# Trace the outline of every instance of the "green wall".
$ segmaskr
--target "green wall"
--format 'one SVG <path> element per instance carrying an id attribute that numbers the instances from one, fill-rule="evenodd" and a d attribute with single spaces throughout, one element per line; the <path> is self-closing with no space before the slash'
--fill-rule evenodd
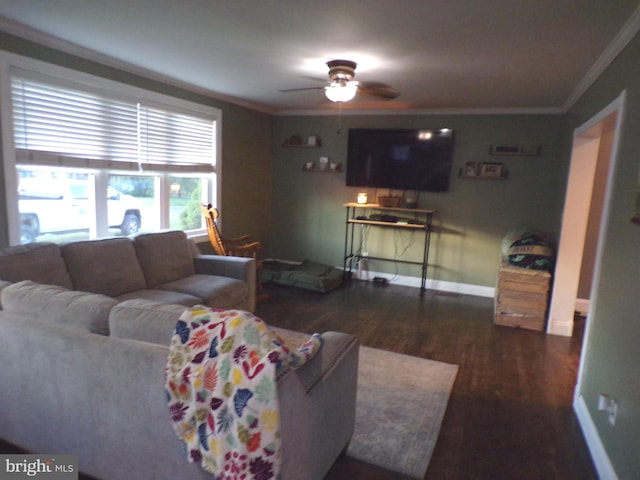
<path id="1" fill-rule="evenodd" d="M 618 478 L 633 478 L 640 469 L 636 446 L 640 433 L 640 384 L 637 371 L 640 364 L 640 320 L 636 303 L 640 273 L 640 226 L 630 223 L 637 197 L 640 143 L 640 42 L 637 37 L 567 115 L 436 115 L 342 116 L 271 116 L 71 56 L 0 32 L 0 42 L 5 50 L 219 108 L 223 111 L 223 164 L 222 209 L 226 235 L 250 233 L 266 243 L 265 255 L 290 260 L 312 259 L 334 265 L 342 265 L 345 211 L 342 205 L 353 200 L 360 189 L 345 187 L 344 173 L 328 174 L 302 172 L 303 163 L 325 156 L 344 165 L 348 127 L 402 128 L 407 127 L 449 127 L 455 130 L 456 145 L 451 190 L 446 193 L 423 193 L 419 207 L 437 209 L 429 278 L 486 286 L 494 286 L 501 240 L 510 229 L 532 226 L 558 234 L 568 166 L 571 131 L 601 110 L 626 88 L 627 101 L 605 240 L 602 269 L 592 300 L 595 307 L 588 321 L 588 334 L 582 370 L 581 393 Z M 510 174 L 507 181 L 477 181 L 460 179 L 454 174 L 467 161 L 503 161 Z M 489 157 L 490 144 L 542 145 L 541 157 Z M 619 400 L 618 420 L 614 428 L 597 409 L 597 394 L 608 393 Z M 293 134 L 321 136 L 323 147 L 316 149 L 282 149 L 283 140 Z M 371 235 L 369 248 L 393 254 L 396 239 L 402 248 L 412 240 L 405 235 L 397 239 L 387 232 L 375 241 Z M 7 245 L 4 173 L 0 164 L 0 246 Z M 371 269 L 394 272 L 394 265 L 374 264 Z M 399 268 L 401 274 L 419 276 L 417 268 Z M 419 256 L 414 245 L 406 252 L 410 259 Z"/>
<path id="2" fill-rule="evenodd" d="M 0 32 L 0 44 L 3 50 L 55 64 L 157 92 L 214 107 L 222 110 L 222 163 L 223 179 L 220 207 L 225 235 L 234 236 L 250 234 L 268 244 L 271 210 L 271 158 L 270 154 L 272 119 L 269 115 L 175 87 L 70 55 Z M 6 200 L 3 165 L 0 161 L 0 226 L 0 247 L 8 244 Z"/>
<path id="3" fill-rule="evenodd" d="M 617 476 L 621 479 L 637 478 L 640 471 L 640 457 L 637 452 L 640 435 L 640 383 L 639 379 L 640 359 L 640 316 L 638 306 L 638 297 L 640 273 L 640 225 L 629 222 L 636 206 L 640 156 L 640 39 L 637 35 L 630 44 L 570 111 L 570 126 L 574 129 L 598 113 L 626 89 L 626 101 L 610 207 L 610 217 L 606 226 L 601 272 L 597 289 L 592 296 L 593 310 L 588 322 L 589 326 L 583 357 L 582 376 L 580 391 Z M 616 426 L 609 425 L 605 414 L 597 410 L 598 396 L 601 392 L 610 395 L 619 400 Z"/>
<path id="4" fill-rule="evenodd" d="M 357 192 L 368 191 L 370 200 L 376 197 L 376 190 L 345 186 L 345 173 L 303 172 L 303 165 L 324 156 L 345 166 L 348 128 L 453 128 L 455 137 L 454 165 L 449 193 L 421 192 L 418 207 L 436 210 L 428 275 L 429 279 L 493 287 L 496 281 L 498 260 L 502 239 L 509 230 L 532 226 L 557 236 L 566 181 L 568 152 L 565 139 L 565 115 L 418 115 L 344 116 L 340 119 L 336 116 L 280 116 L 275 118 L 273 142 L 274 170 L 272 253 L 274 257 L 299 261 L 307 258 L 333 265 L 342 265 L 345 230 L 345 203 L 355 201 Z M 368 239 L 369 255 L 393 256 L 414 241 L 401 258 L 420 261 L 422 256 L 422 236 L 406 232 L 398 234 L 391 230 L 372 229 Z M 466 161 L 501 161 L 508 171 L 508 179 L 504 181 L 474 180 L 458 178 L 457 173 Z M 489 156 L 490 144 L 540 145 L 542 149 L 541 157 Z M 283 148 L 283 141 L 295 133 L 301 136 L 318 135 L 323 144 L 318 149 Z M 419 267 L 369 261 L 369 270 L 420 277 Z M 377 191 L 386 195 L 388 189 Z"/>

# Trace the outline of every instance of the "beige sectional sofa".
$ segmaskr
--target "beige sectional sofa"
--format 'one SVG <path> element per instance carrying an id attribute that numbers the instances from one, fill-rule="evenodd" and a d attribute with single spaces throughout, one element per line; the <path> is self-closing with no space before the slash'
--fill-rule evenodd
<path id="1" fill-rule="evenodd" d="M 100 240 L 82 241 L 61 245 L 50 243 L 37 243 L 7 248 L 0 253 L 0 286 L 24 280 L 30 280 L 37 283 L 58 286 L 66 289 L 101 294 L 119 301 L 141 298 L 162 303 L 190 306 L 198 304 L 227 309 L 233 308 L 251 311 L 255 311 L 255 261 L 251 259 L 200 254 L 194 243 L 190 241 L 182 230 L 157 233 L 143 234 L 133 238 L 112 238 Z"/>
<path id="2" fill-rule="evenodd" d="M 194 253 L 183 234 L 173 232 L 127 239 L 114 239 L 57 246 L 51 244 L 14 247 L 0 257 L 0 278 L 4 278 L 0 295 L 0 438 L 34 453 L 77 454 L 80 470 L 100 480 L 134 479 L 138 480 L 211 479 L 212 475 L 185 460 L 178 437 L 173 430 L 164 389 L 164 375 L 173 329 L 184 308 L 198 297 L 214 307 L 233 303 L 251 306 L 255 273 L 252 262 L 209 263 L 209 258 Z M 277 382 L 280 409 L 280 428 L 282 439 L 282 480 L 321 480 L 347 445 L 354 429 L 359 344 L 353 336 L 334 332 L 322 333 L 323 344 L 319 352 L 298 370 L 286 372 Z M 206 286 L 203 276 L 215 271 L 221 277 L 215 284 L 219 290 Z M 233 278 L 234 271 L 244 280 Z M 224 296 L 235 295 L 233 302 Z"/>
<path id="3" fill-rule="evenodd" d="M 34 453 L 78 455 L 80 470 L 100 480 L 134 479 L 139 480 L 210 479 L 215 477 L 184 458 L 180 442 L 173 429 L 164 389 L 164 375 L 173 328 L 184 307 L 137 299 L 117 303 L 110 297 L 26 282 L 14 283 L 1 291 L 6 308 L 0 314 L 0 438 Z M 348 443 L 354 429 L 358 357 L 358 341 L 350 335 L 334 332 L 322 333 L 322 348 L 310 361 L 297 370 L 285 373 L 277 382 L 280 410 L 280 428 L 282 440 L 282 480 L 321 480 Z M 33 300 L 33 311 L 23 300 Z M 277 331 L 286 338 L 287 332 Z"/>

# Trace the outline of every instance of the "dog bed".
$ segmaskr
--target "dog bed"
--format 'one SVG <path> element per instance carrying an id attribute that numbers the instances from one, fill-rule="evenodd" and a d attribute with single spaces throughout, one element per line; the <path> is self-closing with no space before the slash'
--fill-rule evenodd
<path id="1" fill-rule="evenodd" d="M 263 262 L 263 268 L 261 272 L 261 280 L 265 283 L 272 282 L 281 285 L 290 286 L 323 293 L 333 290 L 341 285 L 343 278 L 343 271 L 330 266 L 309 260 L 305 260 L 300 264 L 290 264 L 282 262 L 272 261 L 267 261 Z"/>

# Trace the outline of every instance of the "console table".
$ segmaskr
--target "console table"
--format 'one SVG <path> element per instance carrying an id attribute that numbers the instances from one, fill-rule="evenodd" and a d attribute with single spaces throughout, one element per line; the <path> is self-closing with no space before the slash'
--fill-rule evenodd
<path id="1" fill-rule="evenodd" d="M 385 207 L 375 204 L 346 203 L 346 222 L 344 252 L 344 262 L 343 266 L 345 274 L 352 271 L 354 263 L 364 258 L 383 261 L 420 265 L 422 269 L 420 294 L 424 295 L 426 282 L 432 221 L 435 210 L 408 208 L 398 208 Z M 403 229 L 424 232 L 424 248 L 422 262 L 403 260 L 390 257 L 378 257 L 363 255 L 359 247 L 354 254 L 354 231 L 355 225 L 364 225 L 383 228 Z"/>

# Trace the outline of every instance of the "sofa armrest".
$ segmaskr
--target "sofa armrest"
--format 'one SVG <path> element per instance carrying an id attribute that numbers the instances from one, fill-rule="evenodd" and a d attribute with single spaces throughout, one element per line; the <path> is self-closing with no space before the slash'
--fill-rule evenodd
<path id="1" fill-rule="evenodd" d="M 296 370 L 285 373 L 278 381 L 278 389 L 281 415 L 282 463 L 283 480 L 294 480 L 302 478 L 313 480 L 320 480 L 324 478 L 331 466 L 350 441 L 354 429 L 359 351 L 359 344 L 355 337 L 343 333 L 326 332 L 321 335 L 323 340 L 322 348 L 310 361 Z"/>
<path id="2" fill-rule="evenodd" d="M 249 289 L 249 306 L 248 310 L 253 312 L 255 309 L 256 287 L 257 278 L 255 259 L 251 258 L 238 257 L 214 255 L 201 255 L 194 257 L 195 273 L 202 274 L 215 275 L 233 278 L 246 282 Z"/>
<path id="3" fill-rule="evenodd" d="M 330 375 L 334 369 L 338 367 L 343 360 L 343 356 L 351 349 L 358 349 L 358 343 L 356 338 L 347 334 L 329 331 L 321 334 L 322 342 L 322 346 L 318 353 L 311 359 L 299 368 L 296 369 L 296 373 L 306 393 L 312 392 L 313 388 Z"/>
<path id="4" fill-rule="evenodd" d="M 250 258 L 214 255 L 200 255 L 194 258 L 195 273 L 202 274 L 216 275 L 229 277 L 248 282 L 250 281 L 252 275 L 255 282 L 255 260 Z"/>

